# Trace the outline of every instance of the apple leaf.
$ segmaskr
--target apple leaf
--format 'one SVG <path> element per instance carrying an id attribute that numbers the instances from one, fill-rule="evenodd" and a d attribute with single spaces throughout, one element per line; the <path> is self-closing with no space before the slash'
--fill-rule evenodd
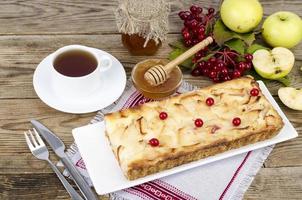
<path id="1" fill-rule="evenodd" d="M 173 49 L 177 48 L 183 50 L 187 50 L 188 48 L 184 46 L 184 44 L 182 40 L 180 39 L 178 40 L 177 40 L 171 43 L 169 43 L 169 46 L 173 48 Z"/>
<path id="2" fill-rule="evenodd" d="M 213 32 L 214 25 L 216 20 L 214 19 L 216 18 L 213 18 L 207 22 L 205 29 L 205 35 L 208 35 Z"/>
<path id="3" fill-rule="evenodd" d="M 256 43 L 254 44 L 253 44 L 247 48 L 247 53 L 252 54 L 256 51 L 260 49 L 265 49 L 269 50 L 269 48 Z"/>
<path id="4" fill-rule="evenodd" d="M 226 42 L 235 38 L 240 39 L 245 42 L 248 46 L 252 44 L 255 39 L 255 35 L 253 32 L 242 34 L 232 31 L 226 27 L 223 23 L 221 19 L 220 19 L 216 21 L 213 32 L 216 43 L 220 46 L 221 46 Z"/>
<path id="5" fill-rule="evenodd" d="M 242 40 L 238 39 L 233 39 L 231 40 L 230 40 L 224 43 L 224 45 L 230 48 L 230 49 L 235 51 L 242 55 L 244 54 L 245 50 L 245 44 Z"/>
<path id="6" fill-rule="evenodd" d="M 256 80 L 261 80 L 266 84 L 272 81 L 277 81 L 281 83 L 285 86 L 287 87 L 290 86 L 291 82 L 290 78 L 287 76 L 284 77 L 279 79 L 275 80 L 266 79 L 262 77 L 253 69 L 250 70 L 245 72 L 245 75 L 249 75 L 253 76 Z"/>
<path id="7" fill-rule="evenodd" d="M 227 41 L 232 39 L 233 37 L 233 32 L 228 29 L 223 23 L 222 20 L 217 20 L 214 26 L 213 34 L 215 39 L 216 43 L 221 46 L 223 43 Z"/>
<path id="8" fill-rule="evenodd" d="M 245 75 L 250 75 L 254 77 L 256 81 L 257 80 L 262 80 L 265 84 L 269 82 L 271 80 L 266 79 L 262 77 L 253 69 L 250 70 L 245 72 Z"/>
<path id="9" fill-rule="evenodd" d="M 172 60 L 174 59 L 186 51 L 186 50 L 178 48 L 176 48 L 170 52 L 169 55 L 169 59 Z M 189 58 L 179 65 L 185 68 L 192 69 L 194 65 L 192 62 L 192 57 Z"/>
<path id="10" fill-rule="evenodd" d="M 291 81 L 288 76 L 286 76 L 282 78 L 275 80 L 281 83 L 285 86 L 287 87 L 291 85 Z"/>
<path id="11" fill-rule="evenodd" d="M 206 61 L 215 55 L 214 53 L 209 53 L 209 54 L 203 57 L 196 62 L 196 63 L 202 61 Z"/>
<path id="12" fill-rule="evenodd" d="M 234 37 L 237 38 L 242 39 L 249 47 L 255 40 L 255 35 L 252 31 L 251 33 L 239 34 L 237 34 L 237 36 Z"/>

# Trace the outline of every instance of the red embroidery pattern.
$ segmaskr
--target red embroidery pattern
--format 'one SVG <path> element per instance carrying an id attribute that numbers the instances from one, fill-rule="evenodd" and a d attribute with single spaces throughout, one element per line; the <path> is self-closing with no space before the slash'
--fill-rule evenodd
<path id="1" fill-rule="evenodd" d="M 86 167 L 84 162 L 82 158 L 81 159 L 77 161 L 76 166 L 81 168 L 85 170 L 86 170 Z"/>
<path id="2" fill-rule="evenodd" d="M 168 200 L 180 200 L 185 199 L 180 197 L 162 188 L 159 188 L 153 185 L 152 182 L 148 182 L 150 183 L 146 183 L 133 187 L 132 189 L 138 190 L 142 192 L 143 192 L 153 199 Z"/>

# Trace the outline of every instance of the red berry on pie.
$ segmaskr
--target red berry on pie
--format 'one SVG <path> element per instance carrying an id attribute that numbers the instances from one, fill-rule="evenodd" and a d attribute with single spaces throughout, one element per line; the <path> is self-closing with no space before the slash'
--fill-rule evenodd
<path id="1" fill-rule="evenodd" d="M 153 138 L 149 140 L 149 144 L 153 147 L 159 146 L 159 140 L 155 138 Z"/>
<path id="2" fill-rule="evenodd" d="M 250 92 L 250 95 L 253 96 L 258 96 L 259 94 L 259 90 L 257 88 L 253 88 Z"/>
<path id="3" fill-rule="evenodd" d="M 165 112 L 160 112 L 159 117 L 161 120 L 165 120 L 168 116 L 169 115 Z"/>
<path id="4" fill-rule="evenodd" d="M 206 99 L 206 103 L 208 106 L 212 106 L 214 103 L 214 99 L 210 97 Z"/>
<path id="5" fill-rule="evenodd" d="M 194 123 L 195 123 L 195 126 L 198 127 L 202 127 L 203 126 L 203 122 L 202 119 L 198 118 L 197 118 Z"/>
<path id="6" fill-rule="evenodd" d="M 235 117 L 232 122 L 234 126 L 239 126 L 241 123 L 241 119 L 239 117 Z"/>

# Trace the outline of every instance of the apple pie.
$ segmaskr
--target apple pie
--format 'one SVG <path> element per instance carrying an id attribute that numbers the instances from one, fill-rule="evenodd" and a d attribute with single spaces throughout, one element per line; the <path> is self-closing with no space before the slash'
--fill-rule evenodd
<path id="1" fill-rule="evenodd" d="M 133 180 L 154 173 L 229 150 L 253 143 L 271 138 L 276 135 L 283 126 L 283 121 L 277 112 L 263 95 L 256 81 L 252 78 L 247 76 L 175 96 L 159 101 L 151 102 L 135 107 L 108 114 L 105 116 L 106 132 L 114 154 L 123 172 L 128 179 Z"/>

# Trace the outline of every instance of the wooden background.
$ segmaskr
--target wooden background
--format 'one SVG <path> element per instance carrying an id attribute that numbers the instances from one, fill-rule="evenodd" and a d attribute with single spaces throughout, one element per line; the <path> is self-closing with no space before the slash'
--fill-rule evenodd
<path id="1" fill-rule="evenodd" d="M 29 151 L 24 141 L 23 132 L 31 127 L 28 121 L 33 118 L 40 120 L 48 126 L 62 138 L 67 145 L 71 144 L 73 140 L 71 133 L 72 128 L 87 124 L 96 113 L 79 115 L 67 114 L 52 109 L 39 100 L 32 87 L 32 77 L 37 64 L 50 53 L 65 45 L 74 44 L 80 44 L 102 49 L 109 52 L 119 59 L 125 67 L 128 75 L 135 63 L 146 58 L 142 56 L 135 57 L 130 55 L 123 47 L 116 27 L 113 13 L 117 3 L 116 1 L 94 0 L 87 1 L 73 0 L 54 0 L 50 1 L 42 0 L 1 0 L 0 5 L 0 199 L 32 199 L 70 199 L 57 178 L 46 163 L 35 159 Z M 281 84 L 277 83 L 269 83 L 269 88 L 282 109 L 301 135 L 297 138 L 277 145 L 259 172 L 246 194 L 244 199 L 302 199 L 302 112 L 294 111 L 287 108 L 281 103 L 277 96 L 277 91 Z M 182 24 L 177 15 L 178 11 L 189 6 L 193 3 L 206 7 L 212 6 L 217 9 L 219 1 L 201 0 L 197 1 L 189 0 L 170 0 L 172 11 L 170 17 L 170 32 L 167 40 L 155 57 L 160 58 L 166 58 L 170 50 L 167 43 L 176 39 Z M 302 16 L 302 2 L 298 0 L 262 0 L 266 16 L 276 11 L 283 10 L 292 11 Z M 294 68 L 290 75 L 294 87 L 302 87 L 302 74 L 298 69 L 302 64 L 302 44 L 293 50 L 297 60 Z M 211 83 L 204 78 L 192 78 L 187 71 L 184 79 L 197 86 L 204 86 Z M 54 161 L 58 159 L 51 154 Z"/>

